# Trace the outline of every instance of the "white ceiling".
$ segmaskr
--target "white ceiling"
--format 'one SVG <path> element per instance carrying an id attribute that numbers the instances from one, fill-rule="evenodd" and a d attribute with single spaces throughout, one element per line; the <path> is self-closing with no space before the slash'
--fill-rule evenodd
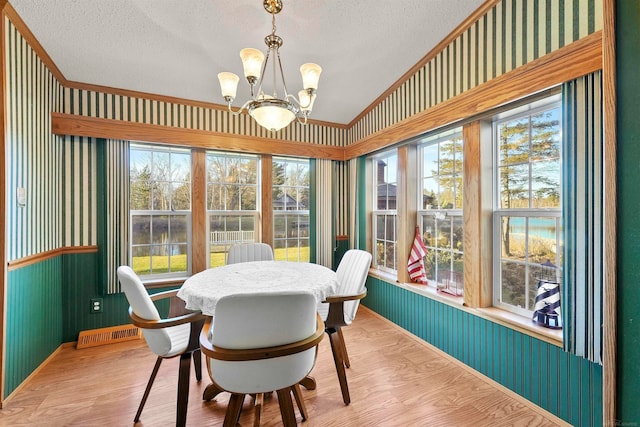
<path id="1" fill-rule="evenodd" d="M 260 0 L 9 0 L 66 78 L 72 81 L 164 95 L 224 105 L 216 75 L 222 71 L 231 71 L 242 77 L 234 105 L 239 106 L 249 98 L 248 84 L 244 81 L 241 62 L 238 53 L 241 48 L 252 47 L 265 51 L 264 37 L 271 33 L 271 15 L 265 11 Z M 285 40 L 280 52 L 289 92 L 296 93 L 301 87 L 300 64 L 314 61 L 323 67 L 312 119 L 348 124 L 486 0 L 283 0 L 283 10 L 276 17 L 277 34 Z"/>

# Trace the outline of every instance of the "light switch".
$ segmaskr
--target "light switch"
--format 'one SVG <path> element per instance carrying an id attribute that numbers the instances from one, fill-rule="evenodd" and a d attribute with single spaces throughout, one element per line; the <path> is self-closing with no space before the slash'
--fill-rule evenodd
<path id="1" fill-rule="evenodd" d="M 26 205 L 26 188 L 22 187 L 18 187 L 16 191 L 16 195 L 17 205 L 20 208 L 24 208 Z"/>

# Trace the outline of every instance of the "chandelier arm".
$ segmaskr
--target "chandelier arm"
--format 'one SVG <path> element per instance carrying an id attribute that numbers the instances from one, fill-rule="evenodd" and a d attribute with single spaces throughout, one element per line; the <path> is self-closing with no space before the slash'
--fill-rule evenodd
<path id="1" fill-rule="evenodd" d="M 303 120 L 302 121 L 300 115 L 296 115 L 296 121 L 302 125 L 306 125 L 307 124 L 307 120 L 308 114 L 306 113 L 301 113 L 303 118 Z"/>
<path id="2" fill-rule="evenodd" d="M 276 50 L 277 58 L 280 71 L 281 79 L 282 79 L 284 95 L 285 99 L 289 97 L 283 70 L 280 57 L 279 50 Z M 275 87 L 275 74 L 276 74 L 274 69 L 274 89 Z M 274 63 L 274 68 L 275 66 L 275 61 Z"/>
<path id="3" fill-rule="evenodd" d="M 303 109 L 308 108 L 312 103 L 312 97 L 315 93 L 315 91 L 310 90 L 312 89 L 306 89 L 307 93 L 309 93 L 309 102 L 305 105 L 304 105 L 300 102 L 298 98 L 291 94 L 287 94 L 285 99 L 289 99 L 293 101 L 297 106 L 298 108 Z"/>
<path id="4" fill-rule="evenodd" d="M 265 77 L 266 68 L 268 64 L 271 52 L 271 49 L 268 49 L 265 58 L 263 65 L 262 63 L 262 68 L 259 80 L 259 84 L 255 94 L 252 94 L 252 96 L 253 100 L 257 100 L 262 92 L 263 83 L 264 75 Z"/>
<path id="5" fill-rule="evenodd" d="M 232 109 L 231 103 L 229 101 L 228 106 L 228 112 L 230 112 L 233 116 L 237 116 L 241 114 L 243 110 L 245 110 L 250 103 L 254 101 L 250 99 L 250 100 L 244 103 L 238 110 L 234 112 Z"/>

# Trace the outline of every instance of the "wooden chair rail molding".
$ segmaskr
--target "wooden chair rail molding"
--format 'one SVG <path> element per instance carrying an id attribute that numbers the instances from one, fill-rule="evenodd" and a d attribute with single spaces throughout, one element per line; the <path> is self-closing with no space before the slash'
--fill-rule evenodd
<path id="1" fill-rule="evenodd" d="M 345 159 L 347 160 L 373 152 L 428 131 L 459 121 L 466 120 L 504 104 L 533 94 L 598 70 L 602 69 L 602 31 L 598 31 L 573 43 L 485 83 L 389 127 L 378 133 L 362 139 L 347 146 L 345 150 Z"/>
<path id="2" fill-rule="evenodd" d="M 48 259 L 54 258 L 60 255 L 65 254 L 90 253 L 94 253 L 98 251 L 98 246 L 76 246 L 72 247 L 63 247 L 43 252 L 29 256 L 7 262 L 7 266 L 9 271 L 24 267 L 33 264 L 44 261 Z"/>
<path id="3" fill-rule="evenodd" d="M 328 146 L 317 144 L 270 139 L 245 136 L 157 125 L 145 124 L 109 119 L 95 118 L 83 116 L 57 113 L 51 113 L 52 132 L 57 135 L 69 135 L 102 138 L 120 139 L 138 141 L 150 141 L 198 148 L 228 150 L 261 154 L 289 155 L 310 158 L 316 158 L 336 160 L 344 160 L 344 149 L 340 147 Z"/>

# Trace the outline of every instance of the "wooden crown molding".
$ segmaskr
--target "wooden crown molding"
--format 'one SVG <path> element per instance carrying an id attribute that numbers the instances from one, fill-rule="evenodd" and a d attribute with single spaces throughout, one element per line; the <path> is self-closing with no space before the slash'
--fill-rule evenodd
<path id="1" fill-rule="evenodd" d="M 124 121 L 89 117 L 57 113 L 52 113 L 52 132 L 57 135 L 73 135 L 77 136 L 122 139 L 137 141 L 150 141 L 199 148 L 225 150 L 262 154 L 291 155 L 309 158 L 316 158 L 344 161 L 344 149 L 340 147 L 329 146 L 317 144 L 254 137 L 166 126 L 136 123 Z"/>

